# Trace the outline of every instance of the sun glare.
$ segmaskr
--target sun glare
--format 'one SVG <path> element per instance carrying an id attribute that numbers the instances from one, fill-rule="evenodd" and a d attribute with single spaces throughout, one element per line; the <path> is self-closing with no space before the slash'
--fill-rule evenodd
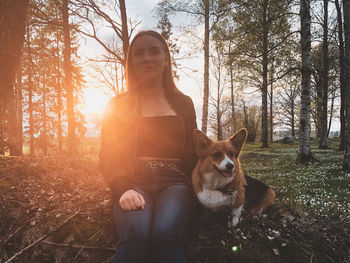
<path id="1" fill-rule="evenodd" d="M 85 104 L 84 108 L 82 109 L 83 113 L 88 114 L 101 114 L 107 102 L 110 98 L 100 90 L 96 88 L 88 88 L 84 90 L 84 94 Z"/>

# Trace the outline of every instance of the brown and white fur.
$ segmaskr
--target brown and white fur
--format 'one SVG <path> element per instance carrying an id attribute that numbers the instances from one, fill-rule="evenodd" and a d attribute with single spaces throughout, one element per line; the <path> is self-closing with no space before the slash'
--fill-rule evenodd
<path id="1" fill-rule="evenodd" d="M 242 172 L 239 160 L 239 155 L 247 136 L 247 129 L 242 129 L 225 141 L 212 141 L 199 130 L 195 130 L 193 134 L 193 141 L 195 150 L 199 158 L 198 162 L 192 173 L 192 181 L 195 192 L 201 204 L 213 211 L 217 211 L 229 208 L 231 217 L 229 226 L 236 226 L 239 222 L 239 218 L 243 207 L 245 203 L 245 198 L 247 183 L 246 178 Z M 261 213 L 265 207 L 271 205 L 271 198 L 265 197 L 273 192 L 272 205 L 274 201 L 274 193 L 272 189 L 267 186 L 269 190 L 264 192 L 263 196 L 258 194 L 257 197 L 262 199 L 258 201 L 254 200 L 250 201 L 251 210 Z M 258 185 L 265 184 L 259 180 L 253 179 Z M 228 190 L 234 193 L 231 196 L 227 194 Z M 264 202 L 265 199 L 269 201 L 269 203 Z"/>

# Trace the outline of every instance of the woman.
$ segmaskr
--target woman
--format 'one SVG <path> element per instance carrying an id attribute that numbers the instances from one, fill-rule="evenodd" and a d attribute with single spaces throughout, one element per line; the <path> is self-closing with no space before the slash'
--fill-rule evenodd
<path id="1" fill-rule="evenodd" d="M 191 173 L 196 162 L 196 156 L 193 149 L 192 140 L 192 134 L 196 126 L 196 119 L 192 100 L 177 89 L 174 83 L 171 66 L 171 58 L 168 46 L 160 34 L 153 31 L 142 31 L 135 36 L 129 48 L 126 65 L 126 75 L 128 92 L 117 96 L 108 103 L 103 120 L 100 159 L 101 171 L 113 193 L 116 199 L 113 213 L 119 238 L 116 255 L 113 262 L 186 262 L 183 243 L 183 232 L 189 221 L 195 200 L 190 180 Z"/>

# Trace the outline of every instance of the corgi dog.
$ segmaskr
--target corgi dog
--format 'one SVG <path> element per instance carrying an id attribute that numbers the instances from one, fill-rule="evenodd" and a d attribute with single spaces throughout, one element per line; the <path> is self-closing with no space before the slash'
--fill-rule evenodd
<path id="1" fill-rule="evenodd" d="M 249 199 L 249 209 L 260 214 L 268 206 L 273 205 L 275 195 L 272 189 L 262 182 L 251 177 L 246 177 L 242 171 L 239 159 L 239 155 L 247 136 L 247 130 L 243 128 L 225 141 L 212 141 L 204 134 L 200 130 L 195 130 L 193 134 L 193 142 L 196 153 L 199 159 L 192 173 L 192 182 L 194 190 L 201 204 L 213 211 L 218 211 L 226 209 L 230 209 L 230 214 L 229 227 L 236 226 L 239 222 L 239 218 L 246 199 L 247 192 L 254 197 Z M 254 189 L 259 189 L 264 188 L 264 193 L 254 193 Z M 251 186 L 247 184 L 247 180 L 251 182 Z"/>

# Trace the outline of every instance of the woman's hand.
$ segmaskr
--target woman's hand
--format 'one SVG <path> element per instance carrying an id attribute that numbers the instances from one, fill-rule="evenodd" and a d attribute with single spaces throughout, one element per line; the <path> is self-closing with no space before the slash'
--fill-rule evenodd
<path id="1" fill-rule="evenodd" d="M 120 198 L 119 203 L 122 209 L 126 211 L 136 210 L 136 209 L 140 208 L 143 210 L 145 205 L 145 201 L 142 195 L 132 189 L 130 189 L 123 193 L 121 197 Z"/>

